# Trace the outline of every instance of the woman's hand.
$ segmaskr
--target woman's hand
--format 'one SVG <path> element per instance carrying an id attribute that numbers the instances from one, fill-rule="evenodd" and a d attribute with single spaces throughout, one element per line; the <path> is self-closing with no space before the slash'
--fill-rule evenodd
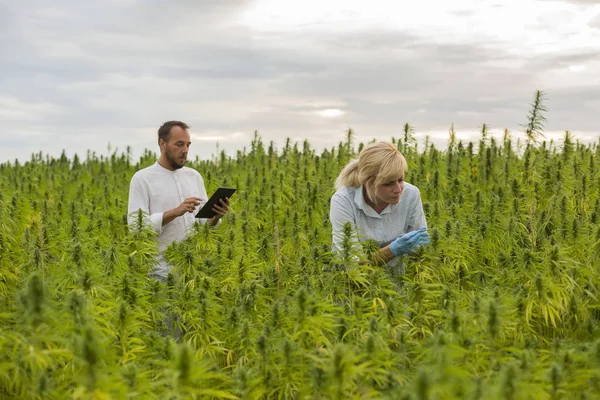
<path id="1" fill-rule="evenodd" d="M 401 236 L 394 240 L 390 245 L 390 250 L 394 255 L 399 256 L 404 254 L 408 254 L 417 250 L 420 246 L 425 245 L 430 243 L 430 238 L 426 228 L 422 228 L 416 231 L 412 231 Z"/>

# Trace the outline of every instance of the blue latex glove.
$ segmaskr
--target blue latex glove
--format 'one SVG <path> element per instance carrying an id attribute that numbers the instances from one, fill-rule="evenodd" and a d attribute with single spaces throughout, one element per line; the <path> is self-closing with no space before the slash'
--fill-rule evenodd
<path id="1" fill-rule="evenodd" d="M 417 250 L 421 245 L 425 245 L 430 243 L 430 238 L 426 228 L 422 228 L 416 231 L 412 231 L 395 239 L 390 245 L 390 250 L 394 255 L 399 256 L 404 254 L 408 254 Z"/>

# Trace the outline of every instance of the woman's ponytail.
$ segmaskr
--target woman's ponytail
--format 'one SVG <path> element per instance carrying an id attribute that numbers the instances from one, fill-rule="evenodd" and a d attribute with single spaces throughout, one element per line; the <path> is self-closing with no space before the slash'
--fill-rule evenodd
<path id="1" fill-rule="evenodd" d="M 353 159 L 345 166 L 335 181 L 335 186 L 336 190 L 340 189 L 344 187 L 355 187 L 360 185 L 359 176 L 359 159 Z"/>

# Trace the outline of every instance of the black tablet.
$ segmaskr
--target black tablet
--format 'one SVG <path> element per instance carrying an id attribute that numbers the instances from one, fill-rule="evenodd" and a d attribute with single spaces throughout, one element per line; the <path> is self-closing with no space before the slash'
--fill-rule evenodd
<path id="1" fill-rule="evenodd" d="M 237 188 L 233 188 L 219 187 L 210 198 L 206 204 L 199 210 L 195 217 L 198 218 L 211 218 L 216 215 L 212 208 L 216 205 L 221 205 L 219 201 L 221 199 L 230 198 L 235 192 Z"/>

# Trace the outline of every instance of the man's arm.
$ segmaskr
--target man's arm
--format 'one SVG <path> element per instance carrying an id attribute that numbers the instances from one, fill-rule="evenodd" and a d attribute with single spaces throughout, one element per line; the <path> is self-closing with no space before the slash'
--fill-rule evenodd
<path id="1" fill-rule="evenodd" d="M 221 199 L 221 205 L 215 205 L 212 210 L 217 214 L 211 218 L 207 219 L 202 218 L 199 220 L 204 221 L 209 225 L 214 227 L 219 226 L 222 222 L 221 218 L 226 215 L 229 210 L 229 199 L 226 199 L 225 203 Z M 196 174 L 197 183 L 201 196 L 208 199 L 209 197 L 205 186 L 204 181 L 200 173 L 194 170 Z"/>
<path id="2" fill-rule="evenodd" d="M 186 199 L 185 199 L 183 203 L 178 206 L 177 208 L 166 211 L 162 214 L 162 224 L 163 226 L 178 217 L 183 216 L 186 212 L 195 213 L 196 207 L 200 204 L 202 199 L 198 197 L 191 197 Z"/>
<path id="3" fill-rule="evenodd" d="M 215 205 L 212 210 L 217 214 L 211 218 L 207 220 L 207 223 L 212 226 L 217 226 L 221 223 L 221 218 L 226 215 L 229 211 L 229 198 L 225 198 L 225 200 L 221 199 L 220 200 L 221 205 Z"/>
<path id="4" fill-rule="evenodd" d="M 128 223 L 132 224 L 135 218 L 135 214 L 141 209 L 147 216 L 147 222 L 158 235 L 162 232 L 162 227 L 176 218 L 183 215 L 187 212 L 194 212 L 196 206 L 200 204 L 201 198 L 195 197 L 191 197 L 184 200 L 185 201 L 176 208 L 163 212 L 151 213 L 149 205 L 150 201 L 149 193 L 144 182 L 136 176 L 131 179 L 130 187 L 128 209 Z"/>
<path id="5" fill-rule="evenodd" d="M 157 234 L 161 234 L 163 223 L 163 212 L 151 214 L 149 207 L 150 200 L 149 197 L 149 193 L 145 184 L 138 176 L 135 175 L 131 178 L 128 205 L 128 213 L 127 218 L 130 225 L 134 222 L 136 213 L 141 209 L 147 216 L 146 219 L 147 222 Z"/>

